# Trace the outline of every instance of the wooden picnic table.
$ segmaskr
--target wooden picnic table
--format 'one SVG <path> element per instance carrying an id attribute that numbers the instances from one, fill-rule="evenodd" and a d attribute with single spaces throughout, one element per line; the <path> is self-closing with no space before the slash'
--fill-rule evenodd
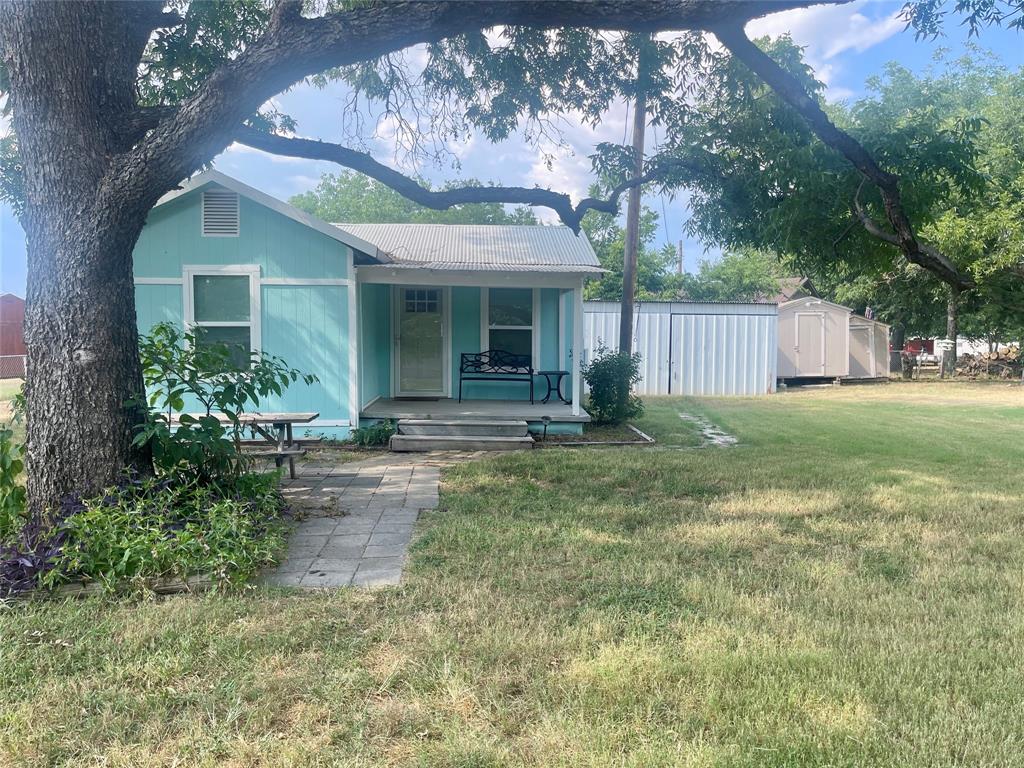
<path id="1" fill-rule="evenodd" d="M 319 417 L 319 412 L 253 412 L 240 414 L 238 418 L 240 424 L 251 429 L 254 434 L 258 434 L 263 439 L 256 444 L 265 444 L 270 447 L 265 452 L 259 452 L 254 455 L 274 458 L 276 467 L 280 468 L 285 460 L 289 461 L 289 478 L 296 479 L 294 458 L 306 454 L 301 442 L 313 442 L 308 440 L 295 441 L 292 428 L 296 424 L 308 424 Z M 224 414 L 212 413 L 220 422 L 231 422 Z M 191 414 L 198 418 L 203 414 Z"/>

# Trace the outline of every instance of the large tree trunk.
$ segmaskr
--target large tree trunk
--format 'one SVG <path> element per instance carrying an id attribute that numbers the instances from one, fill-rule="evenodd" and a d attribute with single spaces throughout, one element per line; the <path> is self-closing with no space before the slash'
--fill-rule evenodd
<path id="1" fill-rule="evenodd" d="M 147 457 L 131 447 L 133 429 L 141 419 L 139 410 L 125 402 L 142 391 L 135 318 L 132 251 L 153 200 L 126 200 L 105 181 L 112 158 L 123 150 L 117 125 L 134 107 L 135 65 L 146 37 L 138 18 L 151 7 L 100 3 L 24 3 L 0 8 L 0 42 L 11 77 L 14 123 L 23 160 L 26 202 L 23 220 L 27 236 L 28 276 L 26 314 L 27 376 L 27 487 L 32 511 L 38 514 L 57 504 L 66 494 L 88 494 L 115 480 L 126 466 L 147 469 Z"/>

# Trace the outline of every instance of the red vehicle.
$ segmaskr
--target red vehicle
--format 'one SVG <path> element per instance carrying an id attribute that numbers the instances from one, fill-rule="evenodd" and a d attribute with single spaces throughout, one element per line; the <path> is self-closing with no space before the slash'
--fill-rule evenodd
<path id="1" fill-rule="evenodd" d="M 905 341 L 903 353 L 915 359 L 921 364 L 938 364 L 939 359 L 935 352 L 935 340 L 916 337 Z"/>

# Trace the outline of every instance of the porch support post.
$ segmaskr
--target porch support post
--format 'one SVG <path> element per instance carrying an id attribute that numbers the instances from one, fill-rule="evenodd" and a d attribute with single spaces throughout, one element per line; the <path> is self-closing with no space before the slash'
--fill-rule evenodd
<path id="1" fill-rule="evenodd" d="M 350 248 L 348 263 L 348 308 L 349 384 L 349 391 L 350 429 L 355 429 L 359 427 L 360 402 L 359 398 L 360 356 L 361 330 L 359 324 L 359 287 L 357 283 L 354 265 L 354 255 Z"/>
<path id="2" fill-rule="evenodd" d="M 579 285 L 572 290 L 573 322 L 572 367 L 572 412 L 575 417 L 581 415 L 582 409 L 581 403 L 582 399 L 581 362 L 584 344 L 583 337 L 583 279 L 581 278 Z"/>

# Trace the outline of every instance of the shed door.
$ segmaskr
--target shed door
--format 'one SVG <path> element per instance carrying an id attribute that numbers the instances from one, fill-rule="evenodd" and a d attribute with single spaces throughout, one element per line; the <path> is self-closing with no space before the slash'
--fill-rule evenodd
<path id="1" fill-rule="evenodd" d="M 825 376 L 825 313 L 796 313 L 796 336 L 795 347 L 798 375 L 809 376 Z"/>

